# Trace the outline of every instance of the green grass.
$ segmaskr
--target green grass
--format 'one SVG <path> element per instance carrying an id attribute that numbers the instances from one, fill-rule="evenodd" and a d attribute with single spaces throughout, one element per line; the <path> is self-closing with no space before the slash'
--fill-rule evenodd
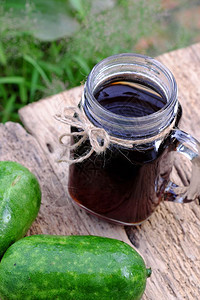
<path id="1" fill-rule="evenodd" d="M 102 59 L 110 55 L 123 52 L 141 52 L 148 55 L 154 56 L 164 52 L 185 46 L 192 42 L 197 31 L 188 29 L 176 21 L 177 8 L 166 15 L 162 8 L 160 0 L 109 0 L 49 0 L 47 4 L 43 1 L 37 0 L 33 1 L 23 0 L 0 0 L 0 122 L 5 122 L 9 120 L 19 122 L 18 110 L 27 104 L 48 96 L 79 85 L 84 82 L 93 66 Z M 149 36 L 157 40 L 144 47 L 139 49 L 141 39 L 149 40 Z M 187 6 L 190 2 L 185 1 L 183 5 Z M 191 6 L 196 1 L 190 1 Z"/>

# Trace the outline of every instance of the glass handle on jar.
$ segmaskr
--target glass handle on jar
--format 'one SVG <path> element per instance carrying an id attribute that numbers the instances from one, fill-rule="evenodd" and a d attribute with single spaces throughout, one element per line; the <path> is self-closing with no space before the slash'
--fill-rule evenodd
<path id="1" fill-rule="evenodd" d="M 188 134 L 176 128 L 171 135 L 171 142 L 175 147 L 173 150 L 184 155 L 186 157 L 192 162 L 192 172 L 189 186 L 179 186 L 173 182 L 169 181 L 162 194 L 163 200 L 167 201 L 171 201 L 181 203 L 185 203 L 190 202 L 197 199 L 200 200 L 200 143 L 194 138 Z"/>

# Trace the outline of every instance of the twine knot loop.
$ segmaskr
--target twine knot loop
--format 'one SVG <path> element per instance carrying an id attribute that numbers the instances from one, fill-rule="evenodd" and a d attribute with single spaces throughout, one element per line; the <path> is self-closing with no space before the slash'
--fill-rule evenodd
<path id="1" fill-rule="evenodd" d="M 109 146 L 110 142 L 110 137 L 108 133 L 107 133 L 105 129 L 94 126 L 88 119 L 83 111 L 77 107 L 64 107 L 62 114 L 55 114 L 55 119 L 63 123 L 73 127 L 77 127 L 78 131 L 69 133 L 65 133 L 60 136 L 59 139 L 60 144 L 66 148 L 58 161 L 61 162 L 66 162 L 70 164 L 80 162 L 91 156 L 92 153 L 95 152 L 99 154 L 105 151 Z M 73 150 L 79 147 L 86 139 L 89 139 L 91 147 L 91 150 L 85 155 L 79 158 L 75 159 L 62 159 L 66 154 L 67 149 Z M 64 141 L 64 138 L 68 136 L 81 136 L 77 142 L 72 145 Z"/>
<path id="2" fill-rule="evenodd" d="M 100 153 L 105 151 L 108 147 L 110 143 L 110 139 L 108 134 L 103 128 L 99 128 L 95 127 L 95 128 L 91 126 L 91 128 L 89 127 L 87 132 L 88 138 L 89 136 L 90 143 L 92 147 L 97 154 L 101 154 Z"/>

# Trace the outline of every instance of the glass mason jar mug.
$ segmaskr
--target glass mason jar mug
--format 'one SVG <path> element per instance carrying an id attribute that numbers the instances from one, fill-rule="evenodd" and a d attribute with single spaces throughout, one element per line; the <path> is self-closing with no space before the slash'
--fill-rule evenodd
<path id="1" fill-rule="evenodd" d="M 177 128 L 181 117 L 181 107 L 177 98 L 177 86 L 173 75 L 166 67 L 153 58 L 135 54 L 128 53 L 111 56 L 105 59 L 96 65 L 89 75 L 85 84 L 83 96 L 78 109 L 75 109 L 75 113 L 71 123 L 71 143 L 68 191 L 71 198 L 82 207 L 96 215 L 116 223 L 128 225 L 138 225 L 151 215 L 162 200 L 184 203 L 194 200 L 200 196 L 200 176 L 199 142 L 189 135 Z M 189 186 L 179 187 L 170 180 L 170 174 L 174 163 L 171 154 L 174 151 L 182 153 L 192 162 L 192 174 Z"/>

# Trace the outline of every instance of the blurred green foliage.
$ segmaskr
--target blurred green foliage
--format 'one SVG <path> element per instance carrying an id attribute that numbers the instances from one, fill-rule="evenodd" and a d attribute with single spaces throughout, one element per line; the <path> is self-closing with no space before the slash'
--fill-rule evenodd
<path id="1" fill-rule="evenodd" d="M 36 0 L 0 0 L 0 121 L 5 122 L 9 120 L 19 121 L 17 111 L 26 104 L 75 86 L 79 85 L 84 82 L 90 70 L 97 62 L 106 57 L 117 53 L 128 52 L 141 52 L 148 55 L 154 56 L 166 51 L 187 45 L 193 41 L 195 28 L 192 32 L 173 18 L 174 10 L 176 14 L 176 7 L 170 12 L 164 8 L 161 0 L 50 0 L 46 1 Z M 184 1 L 184 7 L 194 2 Z"/>

